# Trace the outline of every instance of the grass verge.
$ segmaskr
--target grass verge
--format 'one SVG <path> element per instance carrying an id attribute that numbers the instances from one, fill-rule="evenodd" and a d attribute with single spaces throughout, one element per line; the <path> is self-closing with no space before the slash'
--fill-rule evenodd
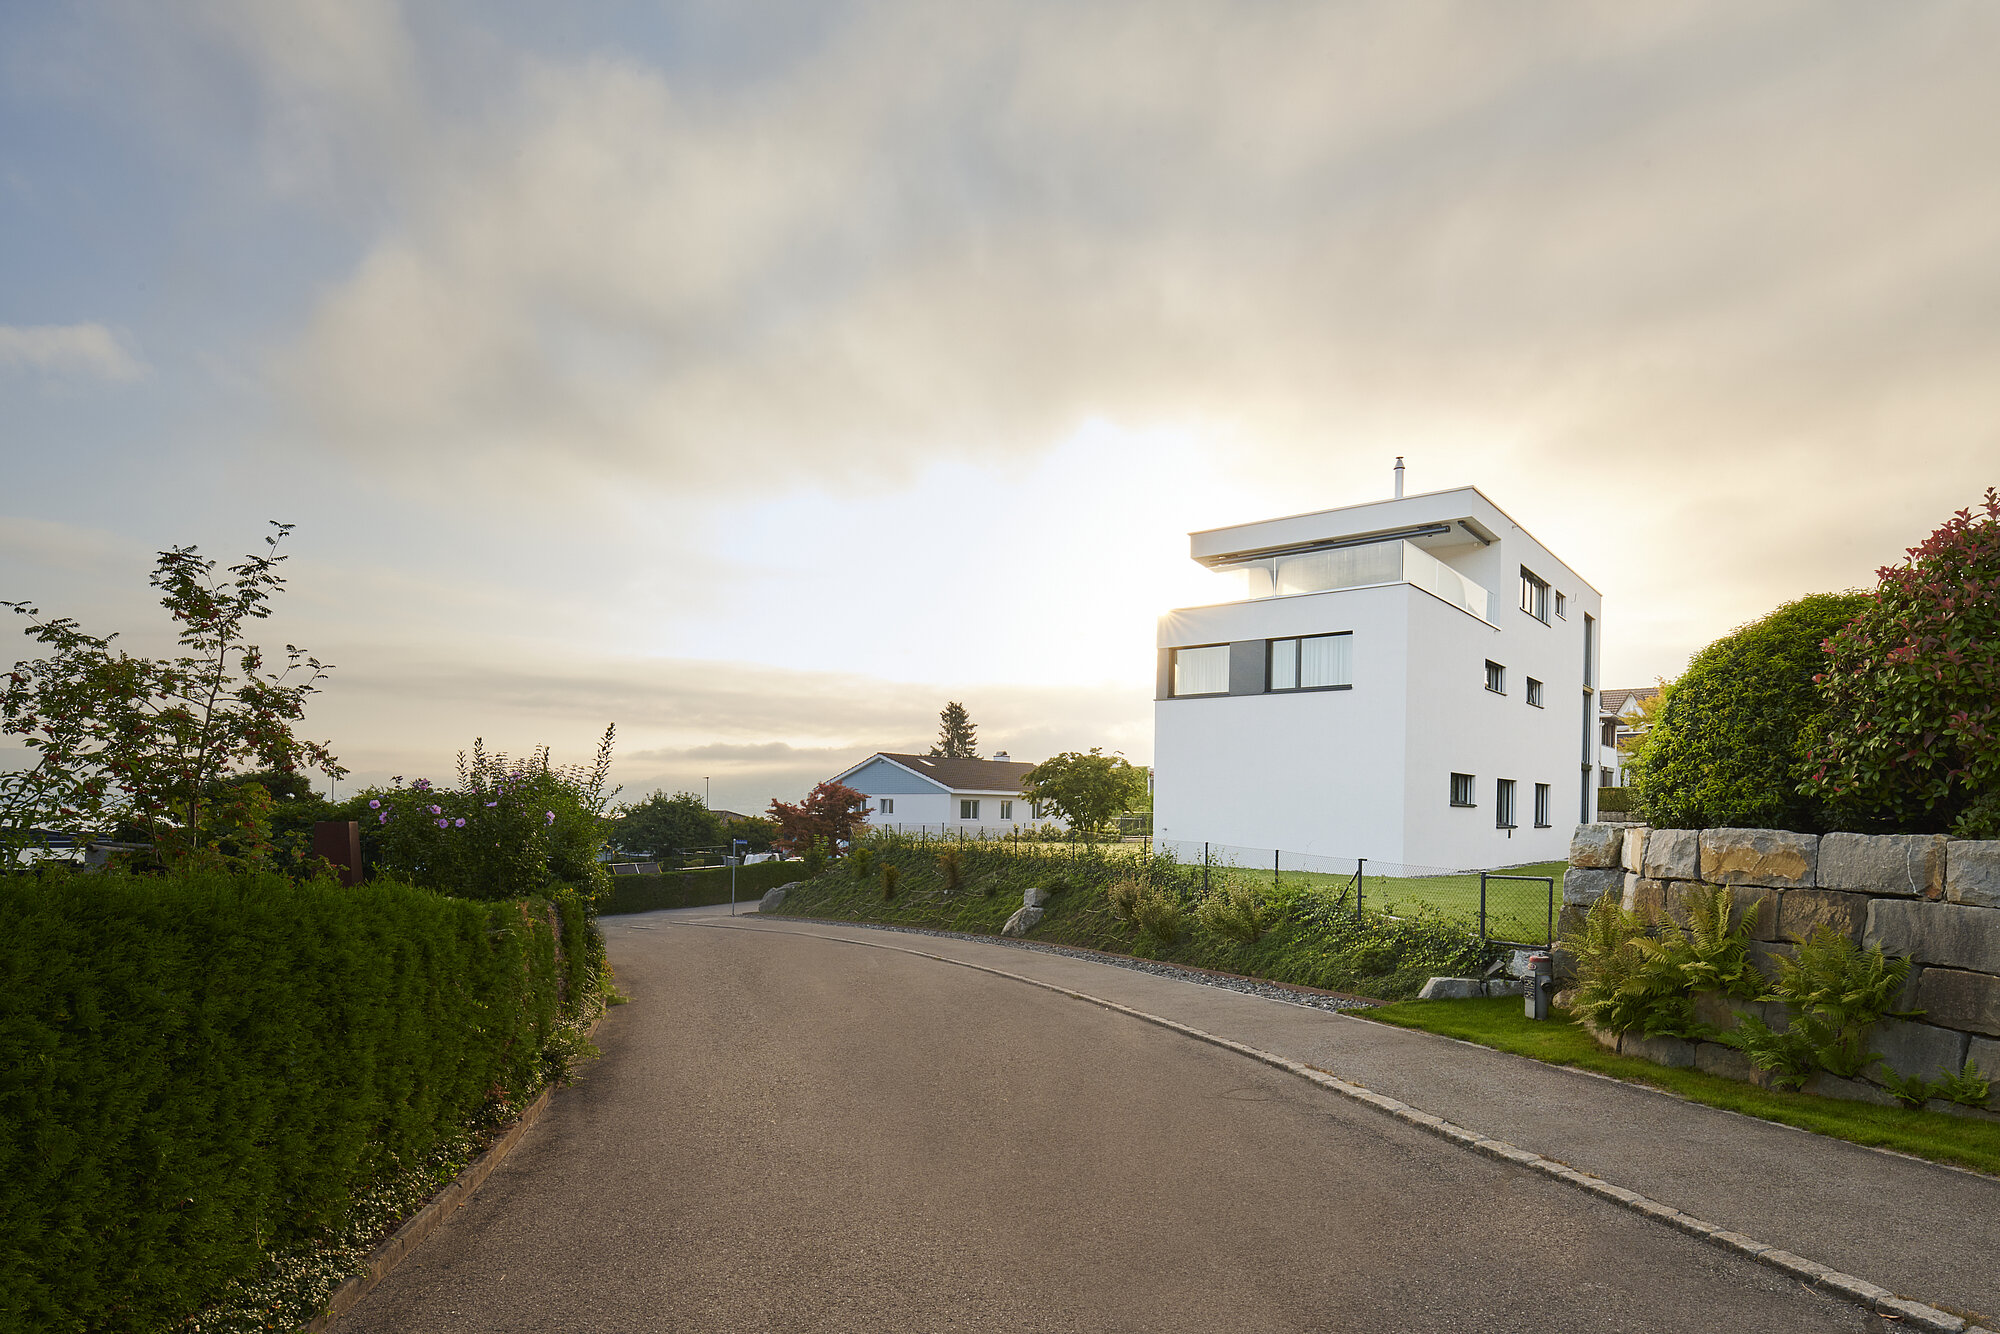
<path id="1" fill-rule="evenodd" d="M 1697 1103 L 1776 1122 L 1866 1146 L 1884 1148 L 2000 1176 L 2000 1123 L 1920 1109 L 1893 1108 L 1766 1089 L 1692 1069 L 1673 1069 L 1606 1051 L 1561 1010 L 1549 1021 L 1528 1021 L 1518 997 L 1445 1001 L 1404 1001 L 1354 1013 L 1358 1017 L 1451 1037 L 1557 1065 L 1573 1067 L 1656 1088 Z"/>

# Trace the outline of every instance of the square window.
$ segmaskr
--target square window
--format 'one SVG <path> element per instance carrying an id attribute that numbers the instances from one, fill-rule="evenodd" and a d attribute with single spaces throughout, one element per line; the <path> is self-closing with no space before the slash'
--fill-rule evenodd
<path id="1" fill-rule="evenodd" d="M 1453 773 L 1450 777 L 1450 797 L 1451 805 L 1459 807 L 1470 807 L 1475 805 L 1475 777 L 1469 774 Z"/>
<path id="2" fill-rule="evenodd" d="M 879 804 L 879 812 L 882 814 L 894 814 L 894 802 L 892 798 L 885 797 L 880 799 Z"/>
<path id="3" fill-rule="evenodd" d="M 1533 678 L 1528 678 L 1526 682 L 1526 701 L 1528 705 L 1539 708 L 1544 707 L 1543 700 L 1543 682 Z"/>
<path id="4" fill-rule="evenodd" d="M 971 799 L 961 799 L 961 820 L 976 820 L 980 818 L 980 801 Z"/>
<path id="5" fill-rule="evenodd" d="M 1544 783 L 1536 783 L 1534 792 L 1535 814 L 1535 827 L 1540 828 L 1550 828 L 1551 785 Z"/>
<path id="6" fill-rule="evenodd" d="M 1223 644 L 1172 649 L 1171 695 L 1176 697 L 1227 694 L 1229 687 L 1229 645 Z"/>
<path id="7" fill-rule="evenodd" d="M 1506 829 L 1515 828 L 1514 811 L 1515 780 L 1499 778 L 1496 782 L 1496 827 Z"/>
<path id="8" fill-rule="evenodd" d="M 1546 624 L 1549 617 L 1549 595 L 1551 590 L 1549 584 L 1524 567 L 1520 567 L 1521 609 Z"/>
<path id="9" fill-rule="evenodd" d="M 1501 694 L 1505 694 L 1505 669 L 1503 665 L 1488 660 L 1485 664 L 1485 688 L 1490 691 Z"/>
<path id="10" fill-rule="evenodd" d="M 1012 812 L 1013 802 L 1010 800 L 1004 800 L 999 803 L 1000 807 L 999 818 L 1004 821 L 1012 819 Z"/>
<path id="11" fill-rule="evenodd" d="M 1269 640 L 1267 648 L 1267 691 L 1274 692 L 1347 688 L 1352 684 L 1352 633 L 1343 632 L 1335 634 Z"/>

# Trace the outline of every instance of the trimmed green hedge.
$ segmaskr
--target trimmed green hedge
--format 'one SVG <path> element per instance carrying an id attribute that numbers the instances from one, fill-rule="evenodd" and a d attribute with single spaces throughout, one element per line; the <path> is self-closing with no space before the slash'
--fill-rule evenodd
<path id="1" fill-rule="evenodd" d="M 1634 810 L 1636 803 L 1636 795 L 1632 789 L 1625 787 L 1599 787 L 1596 791 L 1596 807 L 1599 812 L 1612 813 L 1629 813 Z"/>
<path id="2" fill-rule="evenodd" d="M 399 885 L 292 884 L 278 875 L 197 878 L 49 874 L 0 880 L 0 1328 L 139 1331 L 177 1323 L 288 1246 L 308 1245 L 342 1220 L 355 1193 L 419 1160 L 494 1102 L 520 1100 L 547 1081 L 564 1013 L 595 997 L 602 948 L 580 901 L 467 902 Z"/>
<path id="3" fill-rule="evenodd" d="M 730 867 L 713 867 L 648 875 L 615 875 L 610 890 L 597 901 L 600 916 L 729 903 L 730 899 Z M 768 861 L 737 868 L 736 894 L 738 903 L 755 903 L 768 889 L 807 878 L 802 862 Z"/>

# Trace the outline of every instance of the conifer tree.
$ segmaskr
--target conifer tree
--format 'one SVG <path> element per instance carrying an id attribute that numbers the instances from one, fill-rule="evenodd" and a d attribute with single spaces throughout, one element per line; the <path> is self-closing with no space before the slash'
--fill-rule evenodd
<path id="1" fill-rule="evenodd" d="M 939 741 L 927 752 L 931 757 L 965 759 L 977 759 L 976 726 L 972 724 L 963 704 L 955 701 L 947 704 L 940 714 L 941 726 Z"/>

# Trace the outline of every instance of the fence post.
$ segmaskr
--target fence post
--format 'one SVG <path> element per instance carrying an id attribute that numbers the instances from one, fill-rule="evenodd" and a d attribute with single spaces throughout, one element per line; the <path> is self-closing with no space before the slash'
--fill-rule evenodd
<path id="1" fill-rule="evenodd" d="M 1210 844 L 1205 841 L 1204 846 L 1203 881 L 1203 892 L 1206 897 L 1210 892 Z"/>
<path id="2" fill-rule="evenodd" d="M 1280 888 L 1280 858 L 1281 854 L 1280 850 L 1274 849 L 1274 891 Z"/>
<path id="3" fill-rule="evenodd" d="M 1488 873 L 1483 869 L 1480 873 L 1480 891 L 1479 922 L 1482 945 L 1486 942 L 1488 934 L 1487 927 L 1487 895 Z"/>
<path id="4" fill-rule="evenodd" d="M 1362 915 L 1362 898 L 1364 891 L 1364 880 L 1365 858 L 1357 858 L 1356 891 L 1357 921 Z"/>

